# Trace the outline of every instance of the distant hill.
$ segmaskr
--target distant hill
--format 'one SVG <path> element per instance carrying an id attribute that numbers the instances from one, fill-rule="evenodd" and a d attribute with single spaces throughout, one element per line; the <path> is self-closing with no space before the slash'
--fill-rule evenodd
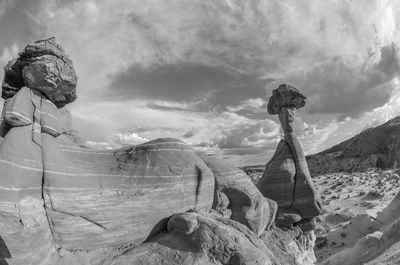
<path id="1" fill-rule="evenodd" d="M 383 169 L 390 168 L 394 168 L 400 165 L 400 115 L 381 125 L 364 130 L 359 134 L 343 142 L 317 154 L 307 156 L 307 160 L 311 174 L 319 174 L 345 171 L 349 172 L 364 171 L 370 168 L 378 168 Z"/>

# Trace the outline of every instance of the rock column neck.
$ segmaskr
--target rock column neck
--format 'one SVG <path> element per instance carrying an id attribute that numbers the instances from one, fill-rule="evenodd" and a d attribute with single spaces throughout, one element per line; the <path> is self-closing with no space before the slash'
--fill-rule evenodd
<path id="1" fill-rule="evenodd" d="M 303 151 L 299 142 L 298 141 L 293 128 L 293 123 L 295 119 L 295 108 L 282 107 L 279 113 L 279 117 L 284 133 L 284 140 L 288 143 L 294 158 L 296 169 L 296 175 L 309 175 L 308 168 Z"/>
<path id="2" fill-rule="evenodd" d="M 307 182 L 308 182 L 309 171 L 303 151 L 299 142 L 295 134 L 293 127 L 293 123 L 295 119 L 295 108 L 282 107 L 279 113 L 279 117 L 284 133 L 284 139 L 288 144 L 292 153 L 295 164 L 296 171 L 295 178 L 295 183 L 293 192 L 293 196 L 292 207 L 294 202 L 296 190 L 296 183 L 299 178 Z"/>

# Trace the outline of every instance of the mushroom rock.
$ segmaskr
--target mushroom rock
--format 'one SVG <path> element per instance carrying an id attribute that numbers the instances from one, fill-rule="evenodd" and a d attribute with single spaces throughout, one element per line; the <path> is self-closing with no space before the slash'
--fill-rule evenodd
<path id="1" fill-rule="evenodd" d="M 268 230 L 272 224 L 273 224 L 277 207 L 276 202 L 264 197 L 246 174 L 241 170 L 232 166 L 225 161 L 211 156 L 202 155 L 201 156 L 214 175 L 215 179 L 215 191 L 213 208 L 223 216 L 241 223 L 247 226 L 255 233 L 259 235 L 267 228 Z"/>
<path id="2" fill-rule="evenodd" d="M 257 185 L 262 194 L 278 203 L 278 212 L 275 220 L 278 226 L 290 226 L 303 220 L 311 220 L 316 216 L 320 214 L 321 208 L 321 201 L 312 181 L 308 168 L 306 160 L 300 144 L 293 130 L 292 124 L 295 118 L 294 113 L 295 109 L 302 108 L 305 104 L 305 97 L 295 88 L 289 85 L 283 84 L 273 91 L 268 103 L 268 112 L 273 115 L 278 114 L 284 133 L 284 138 L 280 141 L 276 150 L 272 158 L 267 164 L 262 177 Z"/>

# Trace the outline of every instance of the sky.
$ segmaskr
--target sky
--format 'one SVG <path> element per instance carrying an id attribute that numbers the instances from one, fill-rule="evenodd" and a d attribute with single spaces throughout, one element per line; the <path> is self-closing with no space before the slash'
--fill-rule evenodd
<path id="1" fill-rule="evenodd" d="M 347 139 L 367 128 L 378 125 L 400 114 L 400 1 L 394 0 L 244 0 L 240 1 L 226 0 L 115 0 L 111 1 L 69 0 L 0 0 L 0 65 L 4 65 L 29 43 L 54 36 L 72 60 L 78 76 L 77 100 L 69 106 L 75 128 L 92 147 L 115 147 L 140 143 L 160 137 L 173 137 L 183 140 L 197 150 L 219 156 L 238 166 L 265 164 L 273 153 L 282 135 L 278 118 L 267 113 L 266 105 L 273 90 L 283 83 L 294 85 L 307 97 L 306 106 L 297 112 L 296 132 L 306 154 L 316 153 Z M 0 70 L 0 81 L 5 75 Z"/>

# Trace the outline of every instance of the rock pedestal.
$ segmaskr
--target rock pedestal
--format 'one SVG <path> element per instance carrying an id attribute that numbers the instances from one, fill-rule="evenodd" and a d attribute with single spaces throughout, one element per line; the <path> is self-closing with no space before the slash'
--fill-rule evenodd
<path id="1" fill-rule="evenodd" d="M 268 105 L 268 110 L 270 114 L 278 114 L 284 133 L 284 138 L 280 142 L 275 153 L 272 158 L 267 164 L 262 177 L 258 185 L 258 187 L 264 196 L 276 201 L 278 204 L 278 211 L 276 221 L 278 225 L 289 227 L 302 220 L 310 220 L 321 213 L 321 203 L 317 192 L 312 181 L 304 154 L 295 134 L 292 124 L 295 118 L 294 113 L 295 109 L 305 106 L 305 97 L 294 87 L 287 85 L 280 85 L 277 89 L 273 90 L 273 94 L 269 100 Z"/>

